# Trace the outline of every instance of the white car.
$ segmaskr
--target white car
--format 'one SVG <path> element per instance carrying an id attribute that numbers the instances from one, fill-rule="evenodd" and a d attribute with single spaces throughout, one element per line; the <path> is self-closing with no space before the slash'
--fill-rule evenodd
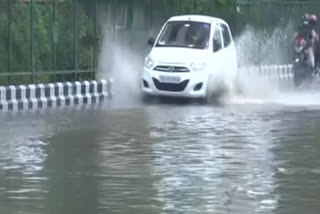
<path id="1" fill-rule="evenodd" d="M 232 35 L 228 24 L 222 19 L 213 17 L 198 15 L 182 15 L 172 17 L 165 23 L 156 39 L 150 38 L 147 43 L 153 48 L 145 59 L 144 71 L 142 75 L 141 86 L 144 95 L 168 96 L 194 98 L 206 98 L 213 92 L 218 89 L 232 90 L 237 70 L 237 61 L 236 50 Z"/>

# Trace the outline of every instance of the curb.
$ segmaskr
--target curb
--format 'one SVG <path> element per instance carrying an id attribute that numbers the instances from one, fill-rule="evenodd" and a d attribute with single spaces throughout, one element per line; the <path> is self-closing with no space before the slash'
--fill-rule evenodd
<path id="1" fill-rule="evenodd" d="M 0 86 L 0 111 L 12 111 L 32 109 L 39 109 L 60 107 L 87 104 L 91 104 L 101 102 L 108 96 L 111 89 L 109 83 L 105 80 L 97 80 L 99 81 L 67 82 L 63 82 L 43 84 L 16 85 L 4 86 Z"/>

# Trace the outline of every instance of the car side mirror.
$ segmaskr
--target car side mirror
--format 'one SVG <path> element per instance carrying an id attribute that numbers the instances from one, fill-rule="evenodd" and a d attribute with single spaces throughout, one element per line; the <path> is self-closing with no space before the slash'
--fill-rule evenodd
<path id="1" fill-rule="evenodd" d="M 148 44 L 149 46 L 153 46 L 155 43 L 155 38 L 152 37 L 148 39 Z"/>

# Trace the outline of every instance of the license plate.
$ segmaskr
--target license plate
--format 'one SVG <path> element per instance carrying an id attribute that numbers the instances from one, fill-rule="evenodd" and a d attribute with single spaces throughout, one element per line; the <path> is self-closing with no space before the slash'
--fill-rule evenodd
<path id="1" fill-rule="evenodd" d="M 180 83 L 181 81 L 180 77 L 174 76 L 160 76 L 159 78 L 161 82 L 170 83 Z"/>

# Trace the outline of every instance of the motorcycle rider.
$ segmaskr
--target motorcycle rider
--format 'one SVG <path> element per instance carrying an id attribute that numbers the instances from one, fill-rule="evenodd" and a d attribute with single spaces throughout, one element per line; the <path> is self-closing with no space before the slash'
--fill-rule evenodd
<path id="1" fill-rule="evenodd" d="M 310 15 L 308 19 L 310 28 L 310 37 L 309 41 L 310 43 L 310 49 L 312 49 L 312 52 L 311 50 L 313 56 L 310 55 L 311 58 L 312 56 L 314 60 L 313 63 L 313 68 L 316 68 L 318 64 L 318 54 L 319 50 L 318 46 L 319 42 L 319 36 L 316 30 L 317 16 L 313 14 L 311 15 Z M 308 40 L 307 41 L 308 43 Z"/>
<path id="2" fill-rule="evenodd" d="M 313 70 L 319 63 L 319 50 L 318 46 L 319 42 L 319 37 L 316 31 L 317 16 L 313 14 L 309 15 L 310 14 L 304 14 L 302 17 L 302 24 L 299 28 L 299 33 L 296 34 L 296 41 L 298 42 L 305 41 L 303 48 L 303 50 L 307 57 L 307 63 Z"/>
<path id="3" fill-rule="evenodd" d="M 309 24 L 311 28 L 311 42 L 312 40 L 311 45 L 313 50 L 314 56 L 314 66 L 318 74 L 319 69 L 320 59 L 320 45 L 319 47 L 320 41 L 319 35 L 317 32 L 316 28 L 317 20 L 317 16 L 313 14 L 310 16 L 309 17 Z"/>

